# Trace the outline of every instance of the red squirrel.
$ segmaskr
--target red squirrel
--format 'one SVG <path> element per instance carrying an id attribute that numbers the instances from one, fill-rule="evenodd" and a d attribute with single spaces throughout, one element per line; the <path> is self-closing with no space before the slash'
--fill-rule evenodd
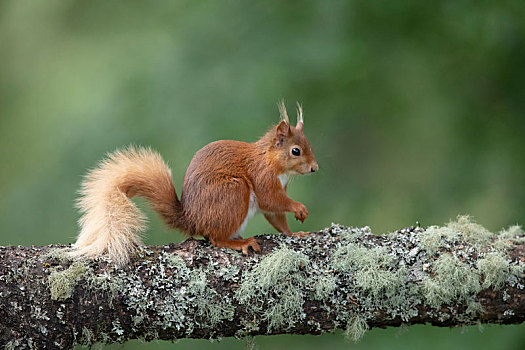
<path id="1" fill-rule="evenodd" d="M 72 251 L 74 255 L 92 258 L 106 254 L 118 265 L 125 265 L 136 247 L 142 244 L 141 234 L 146 228 L 146 218 L 130 199 L 136 196 L 144 196 L 170 229 L 178 229 L 189 236 L 204 236 L 217 248 L 225 247 L 240 250 L 247 255 L 250 247 L 257 253 L 261 250 L 256 238 L 240 238 L 248 221 L 256 213 L 262 213 L 271 225 L 281 233 L 292 236 L 303 236 L 303 232 L 291 233 L 284 212 L 293 212 L 296 219 L 302 222 L 308 217 L 308 211 L 304 205 L 289 198 L 286 193 L 288 176 L 298 174 L 311 174 L 319 169 L 310 144 L 303 133 L 304 125 L 302 107 L 298 104 L 296 127 L 291 126 L 283 101 L 279 105 L 281 121 L 254 143 L 226 140 L 212 142 L 196 152 L 186 172 L 180 200 L 177 196 L 172 180 L 171 171 L 159 154 L 148 148 L 130 147 L 111 153 L 94 169 L 87 174 L 82 182 L 78 206 L 82 215 L 79 221 L 81 230 Z"/>

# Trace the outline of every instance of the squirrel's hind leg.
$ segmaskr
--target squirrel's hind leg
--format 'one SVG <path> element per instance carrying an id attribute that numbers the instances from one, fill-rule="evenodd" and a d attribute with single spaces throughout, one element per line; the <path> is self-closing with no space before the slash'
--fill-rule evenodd
<path id="1" fill-rule="evenodd" d="M 201 221 L 197 232 L 201 232 L 216 248 L 228 248 L 242 251 L 246 255 L 248 254 L 250 247 L 256 252 L 260 252 L 260 247 L 255 237 L 244 239 L 241 236 L 246 226 L 248 221 L 257 211 L 257 202 L 254 193 L 250 189 L 246 182 L 236 178 L 222 179 L 222 182 L 214 183 L 213 187 L 206 191 L 202 191 L 198 197 L 200 201 L 194 207 L 199 208 L 191 212 L 197 217 L 202 219 L 202 207 L 208 214 L 204 215 L 207 221 Z M 217 193 L 223 194 L 218 197 Z"/>

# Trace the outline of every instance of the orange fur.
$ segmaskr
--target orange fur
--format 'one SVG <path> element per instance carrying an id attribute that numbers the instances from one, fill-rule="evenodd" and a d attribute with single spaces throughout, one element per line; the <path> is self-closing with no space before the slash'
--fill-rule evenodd
<path id="1" fill-rule="evenodd" d="M 255 251 L 261 250 L 255 238 L 239 239 L 249 217 L 257 212 L 264 212 L 266 219 L 280 232 L 291 235 L 284 212 L 293 212 L 298 220 L 304 221 L 309 214 L 303 204 L 294 201 L 286 195 L 286 184 L 281 182 L 279 176 L 286 179 L 288 175 L 314 173 L 318 168 L 311 146 L 303 133 L 302 109 L 300 109 L 300 121 L 296 127 L 290 126 L 287 118 L 271 129 L 256 143 L 223 140 L 210 143 L 195 154 L 186 172 L 180 202 L 177 196 L 172 182 L 170 170 L 159 155 L 149 149 L 130 147 L 112 154 L 87 175 L 82 185 L 81 194 L 78 205 L 82 214 L 80 221 L 81 230 L 75 246 L 75 254 L 90 257 L 94 257 L 107 253 L 119 266 L 127 263 L 134 248 L 141 243 L 140 235 L 145 229 L 145 217 L 129 199 L 135 196 L 144 196 L 170 228 L 177 228 L 191 236 L 205 236 L 216 246 L 242 250 L 246 255 L 250 247 Z M 300 155 L 292 154 L 294 148 L 300 149 Z"/>

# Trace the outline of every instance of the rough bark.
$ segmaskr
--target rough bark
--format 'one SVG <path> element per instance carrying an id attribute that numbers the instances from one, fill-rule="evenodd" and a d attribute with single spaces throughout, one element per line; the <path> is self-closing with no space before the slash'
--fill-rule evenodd
<path id="1" fill-rule="evenodd" d="M 427 323 L 437 326 L 452 326 L 480 323 L 522 323 L 525 318 L 525 295 L 523 273 L 525 245 L 522 231 L 516 228 L 501 235 L 486 235 L 481 241 L 456 226 L 456 233 L 449 227 L 424 229 L 411 227 L 386 235 L 372 235 L 367 228 L 356 229 L 335 225 L 305 238 L 291 238 L 278 235 L 258 237 L 262 250 L 261 254 L 245 256 L 227 249 L 215 249 L 207 241 L 190 239 L 180 244 L 141 247 L 131 264 L 124 268 L 118 268 L 105 258 L 90 261 L 72 260 L 67 253 L 69 246 L 55 245 L 40 247 L 0 247 L 0 344 L 8 348 L 70 348 L 78 344 L 122 342 L 138 338 L 148 341 L 155 339 L 238 337 L 265 334 L 319 334 L 343 328 L 350 338 L 358 339 L 367 328 Z"/>

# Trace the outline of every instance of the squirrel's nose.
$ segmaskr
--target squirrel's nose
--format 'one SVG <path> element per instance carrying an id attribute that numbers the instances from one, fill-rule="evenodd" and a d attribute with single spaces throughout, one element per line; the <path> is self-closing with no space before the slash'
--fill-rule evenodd
<path id="1" fill-rule="evenodd" d="M 315 164 L 311 167 L 311 171 L 312 173 L 318 171 L 319 169 L 319 167 L 317 163 Z"/>

